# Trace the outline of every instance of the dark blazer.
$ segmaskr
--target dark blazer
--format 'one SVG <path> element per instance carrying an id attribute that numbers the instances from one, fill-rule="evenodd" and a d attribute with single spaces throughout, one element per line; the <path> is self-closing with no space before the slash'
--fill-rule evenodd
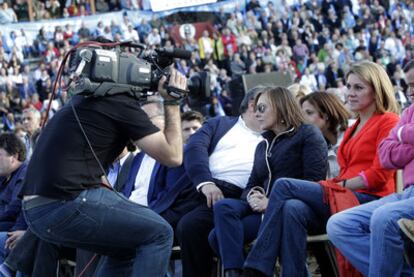
<path id="1" fill-rule="evenodd" d="M 182 166 L 171 168 L 166 167 L 156 162 L 151 178 L 148 194 L 148 201 L 149 207 L 157 213 L 161 213 L 167 209 L 174 203 L 180 192 L 205 181 L 213 181 L 209 167 L 209 160 L 208 158 L 213 151 L 219 141 L 236 123 L 238 119 L 237 117 L 229 117 L 225 116 L 213 118 L 204 123 L 202 127 L 194 134 L 190 138 L 184 150 L 184 163 Z M 134 186 L 136 175 L 141 164 L 144 154 L 140 152 L 134 159 L 128 179 L 127 184 L 122 192 L 126 197 L 130 196 Z"/>
<path id="2" fill-rule="evenodd" d="M 209 157 L 212 153 L 220 140 L 238 121 L 238 117 L 221 116 L 223 117 L 219 117 L 213 118 L 204 123 L 202 127 L 194 134 L 190 138 L 184 150 L 184 163 L 185 169 L 190 181 L 196 186 L 202 182 L 213 181 L 209 167 Z"/>
<path id="3" fill-rule="evenodd" d="M 188 182 L 184 182 L 183 186 L 175 185 L 179 179 L 185 175 L 185 171 L 183 166 L 171 168 L 162 165 L 158 162 L 156 162 L 151 175 L 149 187 L 147 196 L 148 206 L 157 213 L 161 213 L 170 207 L 183 189 L 187 186 Z M 129 198 L 134 188 L 136 176 L 138 172 L 145 154 L 144 152 L 140 152 L 135 157 L 132 162 L 126 183 L 121 192 L 127 197 Z"/>
<path id="4" fill-rule="evenodd" d="M 20 197 L 25 176 L 26 175 L 27 163 L 23 163 L 19 168 L 12 173 L 11 177 L 7 182 L 6 177 L 0 177 L 0 231 L 5 232 L 5 231 L 26 230 L 27 226 L 22 211 L 22 202 Z"/>
<path id="5" fill-rule="evenodd" d="M 114 189 L 119 192 L 121 192 L 125 186 L 128 180 L 129 173 L 131 169 L 132 164 L 135 156 L 133 153 L 129 153 L 128 156 L 122 165 L 122 166 L 117 177 L 116 181 L 114 185 Z"/>

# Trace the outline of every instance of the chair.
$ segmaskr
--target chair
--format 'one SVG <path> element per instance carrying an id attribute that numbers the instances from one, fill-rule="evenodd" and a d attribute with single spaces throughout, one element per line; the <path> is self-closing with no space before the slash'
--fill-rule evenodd
<path id="1" fill-rule="evenodd" d="M 330 263 L 334 272 L 334 277 L 339 277 L 339 273 L 337 263 L 335 251 L 335 247 L 333 245 L 329 240 L 327 234 L 322 234 L 320 235 L 308 236 L 307 241 L 309 243 L 323 243 L 325 247 L 325 249 L 328 255 Z"/>
<path id="2" fill-rule="evenodd" d="M 168 277 L 173 277 L 175 268 L 173 262 L 181 259 L 181 251 L 180 246 L 173 246 L 170 260 L 170 264 L 169 271 L 167 274 Z M 214 257 L 214 263 L 212 273 L 212 277 L 223 277 L 224 275 L 224 269 L 222 266 L 221 262 L 218 258 Z"/>

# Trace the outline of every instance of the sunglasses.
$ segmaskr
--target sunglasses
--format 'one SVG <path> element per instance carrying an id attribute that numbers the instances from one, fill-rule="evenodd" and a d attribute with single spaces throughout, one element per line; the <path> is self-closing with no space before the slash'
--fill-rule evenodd
<path id="1" fill-rule="evenodd" d="M 267 108 L 267 106 L 265 104 L 261 103 L 257 105 L 256 106 L 256 112 L 263 113 L 261 114 L 265 113 L 265 112 Z"/>

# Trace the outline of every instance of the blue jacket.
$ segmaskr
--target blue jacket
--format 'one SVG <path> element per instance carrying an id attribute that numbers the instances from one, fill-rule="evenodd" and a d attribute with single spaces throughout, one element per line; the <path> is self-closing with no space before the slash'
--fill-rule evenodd
<path id="1" fill-rule="evenodd" d="M 190 138 L 184 152 L 184 163 L 182 166 L 171 168 L 166 167 L 157 162 L 156 163 L 151 176 L 148 194 L 148 201 L 149 207 L 159 214 L 167 209 L 173 204 L 180 192 L 189 187 L 207 181 L 213 181 L 209 168 L 209 157 L 219 141 L 238 121 L 238 117 L 218 117 L 209 120 L 194 134 Z M 139 153 L 134 159 L 128 179 L 127 183 L 122 191 L 125 196 L 129 197 L 134 187 L 135 179 L 145 153 Z"/>
<path id="2" fill-rule="evenodd" d="M 296 130 L 292 129 L 277 136 L 271 131 L 263 133 L 264 140 L 256 147 L 255 157 L 252 171 L 246 188 L 243 193 L 243 198 L 253 186 L 260 186 L 264 188 L 269 192 L 272 184 L 279 178 L 286 177 L 314 181 L 325 180 L 328 165 L 327 156 L 328 151 L 326 142 L 319 129 L 312 125 L 307 124 L 303 124 Z M 268 160 L 269 168 L 268 168 L 266 160 Z"/>
<path id="3" fill-rule="evenodd" d="M 151 209 L 158 213 L 161 213 L 170 207 L 174 202 L 178 195 L 186 186 L 175 185 L 177 181 L 185 174 L 184 167 L 182 166 L 171 168 L 162 165 L 158 162 L 156 162 L 151 175 L 148 193 L 147 197 L 148 205 Z M 144 152 L 140 152 L 135 157 L 132 163 L 127 182 L 122 191 L 125 196 L 129 198 L 134 188 L 136 176 L 138 172 L 145 154 Z"/>
<path id="4" fill-rule="evenodd" d="M 213 181 L 209 167 L 209 157 L 212 153 L 220 140 L 238 121 L 238 117 L 232 117 L 225 116 L 221 117 L 216 117 L 211 119 L 204 123 L 202 127 L 194 134 L 190 138 L 184 150 L 184 165 L 187 174 L 192 183 L 196 186 L 200 183 L 209 181 Z"/>
<path id="5" fill-rule="evenodd" d="M 27 226 L 22 212 L 22 208 L 20 196 L 24 179 L 26 174 L 27 163 L 23 163 L 17 170 L 12 173 L 10 180 L 7 181 L 5 176 L 0 178 L 0 231 L 2 232 L 20 230 L 26 230 Z"/>

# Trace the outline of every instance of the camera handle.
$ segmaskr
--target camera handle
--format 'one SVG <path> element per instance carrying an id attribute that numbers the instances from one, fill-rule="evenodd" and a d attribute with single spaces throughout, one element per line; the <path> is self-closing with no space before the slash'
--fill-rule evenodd
<path id="1" fill-rule="evenodd" d="M 187 95 L 188 91 L 187 90 L 183 90 L 172 86 L 167 86 L 167 94 L 175 99 L 179 100 L 183 98 Z"/>
<path id="2" fill-rule="evenodd" d="M 81 58 L 82 59 L 77 68 L 75 72 L 75 77 L 79 77 L 87 63 L 91 62 L 93 54 L 89 49 L 82 49 L 79 54 L 79 55 Z"/>

